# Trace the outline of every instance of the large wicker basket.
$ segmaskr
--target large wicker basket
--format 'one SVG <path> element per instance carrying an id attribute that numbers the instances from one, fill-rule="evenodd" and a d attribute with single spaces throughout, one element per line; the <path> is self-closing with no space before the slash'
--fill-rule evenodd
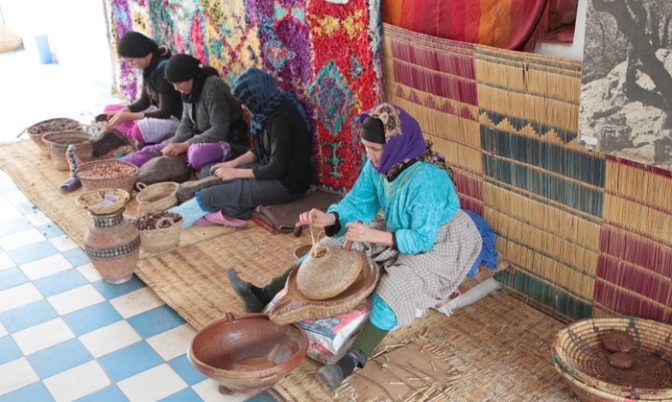
<path id="1" fill-rule="evenodd" d="M 84 191 L 106 188 L 117 188 L 122 189 L 132 194 L 137 177 L 138 168 L 134 165 L 126 162 L 115 160 L 102 160 L 98 161 L 88 162 L 80 165 L 75 172 L 77 177 L 81 180 L 82 186 Z"/>
<path id="2" fill-rule="evenodd" d="M 177 204 L 178 200 L 176 195 L 179 187 L 179 184 L 175 182 L 164 182 L 147 185 L 139 182 L 135 186 L 140 190 L 135 199 L 138 201 L 138 216 L 142 216 L 149 213 L 163 211 Z"/>
<path id="3" fill-rule="evenodd" d="M 626 398 L 645 400 L 672 400 L 672 325 L 634 317 L 632 318 L 599 318 L 583 320 L 572 324 L 558 332 L 552 347 L 552 357 L 554 365 L 566 379 L 573 378 L 574 386 L 588 392 L 593 388 L 616 398 L 603 400 L 622 400 Z M 625 331 L 633 337 L 637 346 L 636 350 L 629 353 L 634 357 L 635 363 L 631 368 L 624 370 L 613 367 L 608 363 L 609 352 L 602 344 L 602 337 L 610 331 Z"/>
<path id="4" fill-rule="evenodd" d="M 42 137 L 47 134 L 66 131 L 80 130 L 82 126 L 77 120 L 66 118 L 51 118 L 53 119 L 44 120 L 34 124 L 25 129 L 31 139 L 39 148 L 42 154 L 50 155 L 48 146 L 42 141 Z"/>

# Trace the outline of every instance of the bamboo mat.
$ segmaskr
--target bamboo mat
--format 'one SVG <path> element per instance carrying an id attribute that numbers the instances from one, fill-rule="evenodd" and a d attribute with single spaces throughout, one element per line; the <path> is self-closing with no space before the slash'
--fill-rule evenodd
<path id="1" fill-rule="evenodd" d="M 306 358 L 294 372 L 277 383 L 272 392 L 278 399 L 287 401 L 366 400 L 387 399 L 421 401 L 480 401 L 487 400 L 572 401 L 574 397 L 551 366 L 549 351 L 553 336 L 564 325 L 503 292 L 462 310 L 449 318 L 432 311 L 409 327 L 391 333 L 378 350 L 383 352 L 335 393 L 326 388 L 317 377 L 318 363 Z M 297 238 L 290 234 L 274 235 L 252 223 L 247 229 L 204 231 L 190 229 L 184 232 L 181 247 L 169 253 L 141 258 L 136 273 L 157 295 L 197 329 L 222 316 L 224 312 L 241 312 L 242 305 L 230 287 L 225 270 L 233 265 L 244 279 L 262 285 L 294 261 L 293 251 L 296 247 L 310 243 L 307 234 Z M 61 194 L 58 187 L 67 174 L 54 171 L 49 160 L 39 156 L 31 142 L 0 145 L 0 165 L 13 179 L 30 200 L 80 244 L 89 222 L 84 212 L 74 204 L 76 194 Z M 399 368 L 410 367 L 422 369 L 425 373 L 406 385 L 386 384 L 391 381 L 380 371 L 387 358 Z M 431 359 L 431 367 L 441 371 L 432 375 L 427 364 Z M 382 392 L 381 385 L 387 389 L 387 393 Z M 403 378 L 392 383 L 405 382 Z"/>
<path id="2" fill-rule="evenodd" d="M 79 245 L 83 247 L 83 239 L 91 220 L 84 209 L 76 205 L 75 199 L 81 194 L 81 190 L 70 193 L 64 193 L 60 192 L 60 185 L 68 178 L 68 173 L 53 169 L 51 160 L 38 152 L 37 147 L 30 140 L 0 145 L 0 168 L 9 174 L 30 201 L 60 226 L 69 237 Z M 236 229 L 220 227 L 195 227 L 182 232 L 180 246 L 185 246 L 223 234 L 232 232 Z M 136 216 L 137 204 L 134 198 L 127 205 L 125 214 L 132 216 Z"/>

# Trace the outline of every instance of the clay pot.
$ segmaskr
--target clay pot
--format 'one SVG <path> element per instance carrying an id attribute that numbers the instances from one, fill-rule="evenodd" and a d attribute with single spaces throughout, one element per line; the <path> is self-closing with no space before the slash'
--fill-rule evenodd
<path id="1" fill-rule="evenodd" d="M 260 313 L 235 316 L 228 312 L 224 318 L 214 321 L 198 332 L 192 340 L 187 356 L 189 361 L 196 369 L 219 383 L 219 390 L 223 393 L 239 392 L 254 395 L 270 388 L 280 379 L 291 372 L 301 361 L 308 351 L 308 337 L 298 328 L 288 325 L 277 325 L 270 321 L 266 315 Z"/>
<path id="2" fill-rule="evenodd" d="M 53 118 L 36 123 L 29 127 L 25 130 L 31 139 L 38 147 L 42 154 L 49 156 L 50 152 L 47 144 L 42 141 L 43 136 L 47 134 L 67 131 L 78 130 L 81 128 L 81 124 L 77 120 L 66 118 Z"/>
<path id="3" fill-rule="evenodd" d="M 51 133 L 43 136 L 42 141 L 46 144 L 49 149 L 53 166 L 56 170 L 65 171 L 69 171 L 69 165 L 66 156 L 66 151 L 69 145 L 74 144 L 80 144 L 91 140 L 91 135 L 85 132 L 75 131 L 69 131 L 65 132 Z"/>
<path id="4" fill-rule="evenodd" d="M 140 248 L 140 237 L 138 231 L 132 223 L 124 218 L 123 207 L 118 210 L 107 214 L 95 214 L 89 211 L 92 221 L 85 236 L 85 251 L 94 266 L 106 282 L 113 284 L 118 284 L 126 282 L 131 279 L 137 264 Z"/>

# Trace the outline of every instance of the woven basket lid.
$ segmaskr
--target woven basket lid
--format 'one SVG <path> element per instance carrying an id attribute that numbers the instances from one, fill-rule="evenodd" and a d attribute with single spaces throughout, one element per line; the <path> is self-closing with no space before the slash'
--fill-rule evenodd
<path id="1" fill-rule="evenodd" d="M 317 248 L 315 257 L 311 252 L 300 266 L 297 275 L 297 285 L 300 292 L 306 297 L 313 300 L 322 300 L 331 298 L 341 293 L 354 283 L 362 270 L 364 263 L 362 252 L 348 250 L 337 246 Z"/>

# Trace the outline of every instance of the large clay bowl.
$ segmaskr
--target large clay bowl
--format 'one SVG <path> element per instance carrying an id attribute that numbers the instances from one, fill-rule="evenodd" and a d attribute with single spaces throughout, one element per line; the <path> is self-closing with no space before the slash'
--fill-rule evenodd
<path id="1" fill-rule="evenodd" d="M 301 361 L 308 351 L 308 339 L 300 329 L 290 325 L 277 325 L 270 321 L 265 313 L 245 314 L 238 316 L 228 313 L 224 318 L 214 321 L 198 332 L 192 341 L 187 356 L 189 361 L 196 369 L 219 383 L 221 392 L 235 391 L 253 395 L 268 389 L 280 379 L 292 371 Z"/>
<path id="2" fill-rule="evenodd" d="M 47 134 L 52 133 L 77 130 L 81 129 L 81 125 L 77 120 L 66 118 L 53 118 L 36 123 L 32 125 L 25 130 L 31 139 L 38 147 L 42 154 L 49 156 L 50 152 L 47 144 L 42 141 L 43 136 Z"/>
<path id="3" fill-rule="evenodd" d="M 90 140 L 92 137 L 88 133 L 79 131 L 66 131 L 64 132 L 60 132 L 47 134 L 42 137 L 42 141 L 46 144 L 49 149 L 53 166 L 56 170 L 65 171 L 69 171 L 69 165 L 66 156 L 66 151 L 69 145 L 74 144 L 80 144 Z"/>

